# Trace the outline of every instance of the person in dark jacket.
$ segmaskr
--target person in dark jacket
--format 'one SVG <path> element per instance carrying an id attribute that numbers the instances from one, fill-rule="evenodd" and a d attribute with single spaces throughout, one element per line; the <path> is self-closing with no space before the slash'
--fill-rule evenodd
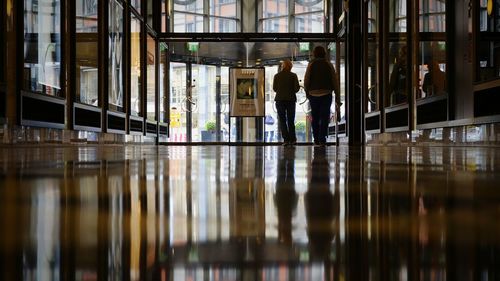
<path id="1" fill-rule="evenodd" d="M 296 143 L 295 122 L 295 112 L 296 94 L 300 88 L 297 76 L 295 73 L 291 72 L 292 67 L 292 63 L 289 59 L 282 62 L 282 70 L 274 76 L 273 85 L 273 89 L 276 93 L 275 99 L 281 133 L 284 140 L 284 145 L 291 145 Z"/>
<path id="2" fill-rule="evenodd" d="M 312 126 L 314 141 L 315 145 L 325 145 L 328 132 L 328 128 L 330 117 L 330 107 L 333 99 L 332 90 L 335 94 L 335 101 L 337 114 L 341 104 L 340 99 L 339 83 L 338 82 L 335 68 L 326 58 L 326 50 L 321 46 L 316 46 L 313 51 L 314 58 L 307 67 L 304 79 L 304 87 L 310 103 L 312 119 Z"/>

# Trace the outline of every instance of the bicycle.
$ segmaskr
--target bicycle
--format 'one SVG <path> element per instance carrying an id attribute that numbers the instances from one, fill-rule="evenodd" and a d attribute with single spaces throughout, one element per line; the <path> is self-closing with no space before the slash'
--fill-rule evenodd
<path id="1" fill-rule="evenodd" d="M 197 102 L 195 98 L 193 98 L 192 94 L 192 90 L 195 86 L 196 85 L 191 85 L 186 88 L 186 95 L 182 102 L 181 103 L 181 110 L 185 112 L 195 112 L 197 109 Z"/>

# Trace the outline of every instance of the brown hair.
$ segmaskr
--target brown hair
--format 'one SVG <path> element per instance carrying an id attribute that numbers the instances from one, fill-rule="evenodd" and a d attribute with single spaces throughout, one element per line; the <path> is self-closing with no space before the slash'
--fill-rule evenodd
<path id="1" fill-rule="evenodd" d="M 313 51 L 313 54 L 315 58 L 325 58 L 326 54 L 326 52 L 324 48 L 325 47 L 320 46 L 316 46 Z"/>
<path id="2" fill-rule="evenodd" d="M 293 66 L 291 61 L 289 59 L 285 59 L 282 63 L 282 70 L 285 71 L 291 71 L 292 67 Z"/>

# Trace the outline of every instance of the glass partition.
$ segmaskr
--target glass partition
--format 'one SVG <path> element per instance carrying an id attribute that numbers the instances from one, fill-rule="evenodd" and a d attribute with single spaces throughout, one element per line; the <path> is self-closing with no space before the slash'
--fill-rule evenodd
<path id="1" fill-rule="evenodd" d="M 146 67 L 147 71 L 146 75 L 147 79 L 146 84 L 146 118 L 150 120 L 156 120 L 156 106 L 157 102 L 156 95 L 156 41 L 153 37 L 148 34 L 147 37 L 147 46 Z"/>
<path id="2" fill-rule="evenodd" d="M 446 53 L 446 4 L 444 1 L 430 0 L 420 0 L 419 5 L 419 28 L 420 34 L 418 66 L 419 74 L 418 72 L 419 90 L 417 93 L 417 99 L 446 94 L 447 90 L 446 79 L 446 66 L 447 62 Z"/>
<path id="3" fill-rule="evenodd" d="M 83 103 L 97 106 L 99 105 L 98 94 L 98 44 L 99 40 L 98 31 L 98 26 L 99 22 L 98 15 L 98 4 L 97 0 L 75 0 L 75 11 L 76 15 L 75 22 L 75 67 L 76 101 Z"/>
<path id="4" fill-rule="evenodd" d="M 141 92 L 142 81 L 141 72 L 143 61 L 141 58 L 142 49 L 141 40 L 141 22 L 132 14 L 130 24 L 130 43 L 131 47 L 130 54 L 130 92 L 131 114 L 141 116 L 141 102 L 142 97 Z"/>
<path id="5" fill-rule="evenodd" d="M 153 14 L 154 9 L 153 4 L 153 0 L 147 0 L 147 24 L 151 27 L 153 27 L 153 23 L 154 13 Z"/>
<path id="6" fill-rule="evenodd" d="M 169 80 L 168 71 L 168 49 L 166 43 L 161 43 L 160 46 L 159 79 L 159 100 L 160 104 L 159 105 L 159 121 L 162 122 L 167 123 L 169 120 L 167 104 L 168 104 L 168 78 Z"/>
<path id="7" fill-rule="evenodd" d="M 58 0 L 24 0 L 24 52 L 23 61 L 24 65 L 23 74 L 23 82 L 22 86 L 23 90 L 56 96 L 62 96 L 61 85 L 60 81 L 61 73 L 61 2 Z"/>
<path id="8" fill-rule="evenodd" d="M 500 78 L 500 50 L 498 47 L 500 44 L 500 1 L 484 0 L 479 0 L 479 21 L 478 26 L 479 30 L 478 35 L 477 49 L 476 74 L 476 80 L 480 82 Z"/>
<path id="9" fill-rule="evenodd" d="M 109 79 L 108 83 L 109 105 L 110 109 L 118 110 L 122 111 L 124 103 L 124 88 L 123 83 L 124 79 L 123 60 L 123 43 L 124 37 L 123 8 L 117 0 L 111 0 L 109 3 L 109 23 L 108 42 L 109 46 L 108 61 L 109 68 L 108 79 Z"/>
<path id="10" fill-rule="evenodd" d="M 367 48 L 367 85 L 366 112 L 379 111 L 379 99 L 377 82 L 379 78 L 378 68 L 379 62 L 379 29 L 379 0 L 369 0 L 367 6 L 367 29 L 368 33 L 367 40 L 368 47 Z"/>
<path id="11" fill-rule="evenodd" d="M 404 104 L 408 102 L 408 88 L 410 79 L 407 79 L 409 72 L 408 64 L 407 63 L 409 55 L 407 51 L 407 0 L 390 0 L 389 3 L 389 54 L 389 65 L 388 69 L 389 81 L 389 86 L 384 97 L 386 106 L 391 106 L 400 104 Z"/>
<path id="12" fill-rule="evenodd" d="M 142 0 L 129 0 L 132 7 L 136 9 L 139 14 L 141 13 L 141 10 Z"/>
<path id="13" fill-rule="evenodd" d="M 188 33 L 195 32 L 204 32 L 204 0 L 189 0 L 187 1 L 173 1 L 173 24 L 171 24 L 171 28 L 173 28 L 173 32 L 184 32 Z"/>
<path id="14" fill-rule="evenodd" d="M 0 0 L 0 4 L 2 8 L 0 11 L 0 84 L 4 82 L 5 80 L 5 67 L 6 65 L 5 58 L 6 60 L 5 51 L 6 38 L 4 38 L 6 32 L 5 27 L 4 21 L 5 13 L 4 4 L 3 0 Z"/>

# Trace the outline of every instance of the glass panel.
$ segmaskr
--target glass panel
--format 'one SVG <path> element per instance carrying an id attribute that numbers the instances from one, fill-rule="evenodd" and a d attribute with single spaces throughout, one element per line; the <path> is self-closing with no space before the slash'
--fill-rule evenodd
<path id="1" fill-rule="evenodd" d="M 302 15 L 297 15 L 295 18 L 295 31 L 299 33 L 320 33 L 324 32 L 324 19 L 325 19 L 323 14 L 322 12 L 320 13 L 314 13 Z"/>
<path id="2" fill-rule="evenodd" d="M 262 17 L 265 18 L 275 17 L 280 16 L 288 16 L 289 13 L 288 8 L 288 0 L 263 0 L 263 13 Z"/>
<path id="3" fill-rule="evenodd" d="M 136 17 L 132 15 L 130 25 L 131 23 L 131 50 L 130 57 L 131 61 L 130 72 L 131 85 L 130 90 L 131 113 L 135 115 L 141 115 L 141 73 L 142 65 L 141 54 L 142 50 L 141 45 L 141 23 Z"/>
<path id="4" fill-rule="evenodd" d="M 161 0 L 161 32 L 167 32 L 167 0 Z"/>
<path id="5" fill-rule="evenodd" d="M 295 12 L 296 14 L 305 13 L 309 12 L 322 11 L 324 7 L 324 1 L 322 0 L 295 0 Z"/>
<path id="6" fill-rule="evenodd" d="M 183 32 L 187 33 L 196 32 L 203 32 L 203 16 L 198 16 L 190 14 L 176 12 L 174 15 L 174 32 Z"/>
<path id="7" fill-rule="evenodd" d="M 409 79 L 407 79 L 408 74 L 407 57 L 408 59 L 406 35 L 407 27 L 407 4 L 406 0 L 390 0 L 389 23 L 390 32 L 389 39 L 389 87 L 384 99 L 386 106 L 390 106 L 405 103 L 408 101 L 407 94 L 408 83 Z"/>
<path id="8" fill-rule="evenodd" d="M 500 0 L 491 1 L 491 9 L 488 9 L 488 0 L 481 0 L 479 10 L 479 39 L 477 47 L 477 78 L 480 81 L 488 81 L 500 77 L 500 10 Z"/>
<path id="9" fill-rule="evenodd" d="M 232 19 L 228 19 L 222 18 L 212 17 L 210 21 L 210 32 L 237 32 L 237 21 Z"/>
<path id="10" fill-rule="evenodd" d="M 170 130 L 170 136 L 169 141 L 174 142 L 186 142 L 186 113 L 184 104 L 186 103 L 186 64 L 182 63 L 171 62 L 170 65 Z"/>
<path id="11" fill-rule="evenodd" d="M 378 78 L 378 73 L 377 69 L 379 61 L 379 48 L 378 41 L 379 37 L 378 28 L 378 0 L 370 0 L 368 3 L 368 30 L 367 73 L 367 100 L 366 98 L 367 106 L 367 112 L 378 111 L 379 100 L 377 84 Z"/>
<path id="12" fill-rule="evenodd" d="M 263 32 L 288 32 L 288 18 L 286 17 L 280 17 L 282 18 L 267 19 L 263 20 Z"/>
<path id="13" fill-rule="evenodd" d="M 420 14 L 419 28 L 420 32 L 446 32 L 446 5 L 445 1 L 431 0 L 420 0 L 419 9 L 420 7 L 419 16 Z"/>
<path id="14" fill-rule="evenodd" d="M 215 66 L 193 64 L 192 69 L 193 85 L 195 85 L 192 91 L 192 95 L 193 101 L 197 101 L 196 109 L 192 109 L 192 142 L 200 141 L 207 142 L 216 141 L 216 133 L 215 129 L 216 119 L 216 68 Z"/>
<path id="15" fill-rule="evenodd" d="M 152 120 L 156 120 L 156 74 L 156 42 L 154 38 L 149 35 L 147 37 L 147 55 L 146 59 L 147 67 L 147 73 L 146 75 L 147 79 L 146 88 L 146 111 L 147 109 L 146 115 L 147 119 Z"/>
<path id="16" fill-rule="evenodd" d="M 5 30 L 4 17 L 5 9 L 2 8 L 0 11 L 0 24 L 1 22 L 0 26 L 0 83 L 3 83 L 5 80 L 5 69 L 4 69 L 6 65 L 5 58 L 5 43 L 6 45 Z M 4 5 L 2 0 L 0 0 L 0 5 Z"/>
<path id="17" fill-rule="evenodd" d="M 123 7 L 115 0 L 111 0 L 109 6 L 109 32 L 108 36 L 109 44 L 109 52 L 108 56 L 109 62 L 109 88 L 108 88 L 110 108 L 120 110 L 123 108 L 123 40 L 124 36 L 123 25 Z"/>
<path id="18" fill-rule="evenodd" d="M 76 40 L 75 57 L 76 67 L 76 101 L 97 106 L 98 104 L 98 4 L 97 0 L 78 0 L 75 2 L 76 8 L 75 30 Z"/>
<path id="19" fill-rule="evenodd" d="M 178 11 L 194 13 L 203 14 L 203 0 L 185 0 L 179 1 L 177 0 L 172 2 L 174 2 L 174 7 L 173 7 L 176 12 Z"/>
<path id="20" fill-rule="evenodd" d="M 147 0 L 147 24 L 152 27 L 153 27 L 153 0 Z"/>
<path id="21" fill-rule="evenodd" d="M 422 63 L 419 66 L 419 82 L 420 96 L 416 98 L 424 98 L 439 95 L 445 95 L 447 91 L 446 78 L 446 42 L 430 41 L 420 42 L 420 47 L 419 58 Z"/>
<path id="22" fill-rule="evenodd" d="M 272 66 L 266 66 L 265 69 L 265 110 L 266 114 L 265 121 L 265 132 L 264 136 L 266 142 L 279 142 L 283 141 L 279 127 L 278 122 L 278 117 L 274 99 L 275 99 L 276 94 L 273 89 L 273 84 L 274 76 L 278 73 L 279 69 L 279 65 L 274 65 Z M 294 69 L 291 70 L 294 71 Z"/>
<path id="23" fill-rule="evenodd" d="M 237 9 L 236 0 L 210 0 L 210 15 L 214 16 L 231 17 L 236 17 L 237 15 Z"/>
<path id="24" fill-rule="evenodd" d="M 61 6 L 59 0 L 24 0 L 24 59 L 23 84 L 22 86 L 24 90 L 57 96 L 61 96 L 60 74 L 61 68 Z"/>
<path id="25" fill-rule="evenodd" d="M 142 0 L 130 0 L 130 2 L 133 8 L 134 7 L 140 14 L 141 12 L 141 6 Z"/>
<path id="26" fill-rule="evenodd" d="M 342 104 L 340 107 L 340 117 L 339 122 L 346 122 L 346 75 L 346 43 L 342 41 L 337 44 L 333 43 L 329 44 L 328 49 L 330 53 L 331 63 L 336 69 L 339 81 L 340 95 L 340 101 Z M 330 122 L 329 127 L 335 126 L 335 119 L 333 118 L 336 110 L 335 106 L 335 102 L 332 102 L 331 109 L 330 109 L 332 116 Z M 335 137 L 334 135 L 330 135 L 327 139 L 328 142 L 333 142 Z M 338 54 L 336 50 L 337 45 L 339 49 Z"/>
<path id="27" fill-rule="evenodd" d="M 407 0 L 390 0 L 390 17 L 389 24 L 390 32 L 406 32 L 407 30 Z"/>
<path id="28" fill-rule="evenodd" d="M 159 93 L 160 101 L 160 109 L 159 122 L 168 122 L 167 108 L 168 94 L 168 78 L 169 80 L 168 73 L 168 50 L 166 44 L 162 43 L 160 46 L 160 52 L 159 75 L 159 85 L 160 95 Z"/>
<path id="29" fill-rule="evenodd" d="M 221 122 L 222 138 L 221 136 L 222 141 L 229 141 L 229 67 L 221 67 L 221 116 L 220 118 Z M 233 132 L 235 132 L 235 128 L 234 130 Z M 230 129 L 233 130 L 233 128 Z M 234 127 L 234 122 L 233 125 Z"/>

